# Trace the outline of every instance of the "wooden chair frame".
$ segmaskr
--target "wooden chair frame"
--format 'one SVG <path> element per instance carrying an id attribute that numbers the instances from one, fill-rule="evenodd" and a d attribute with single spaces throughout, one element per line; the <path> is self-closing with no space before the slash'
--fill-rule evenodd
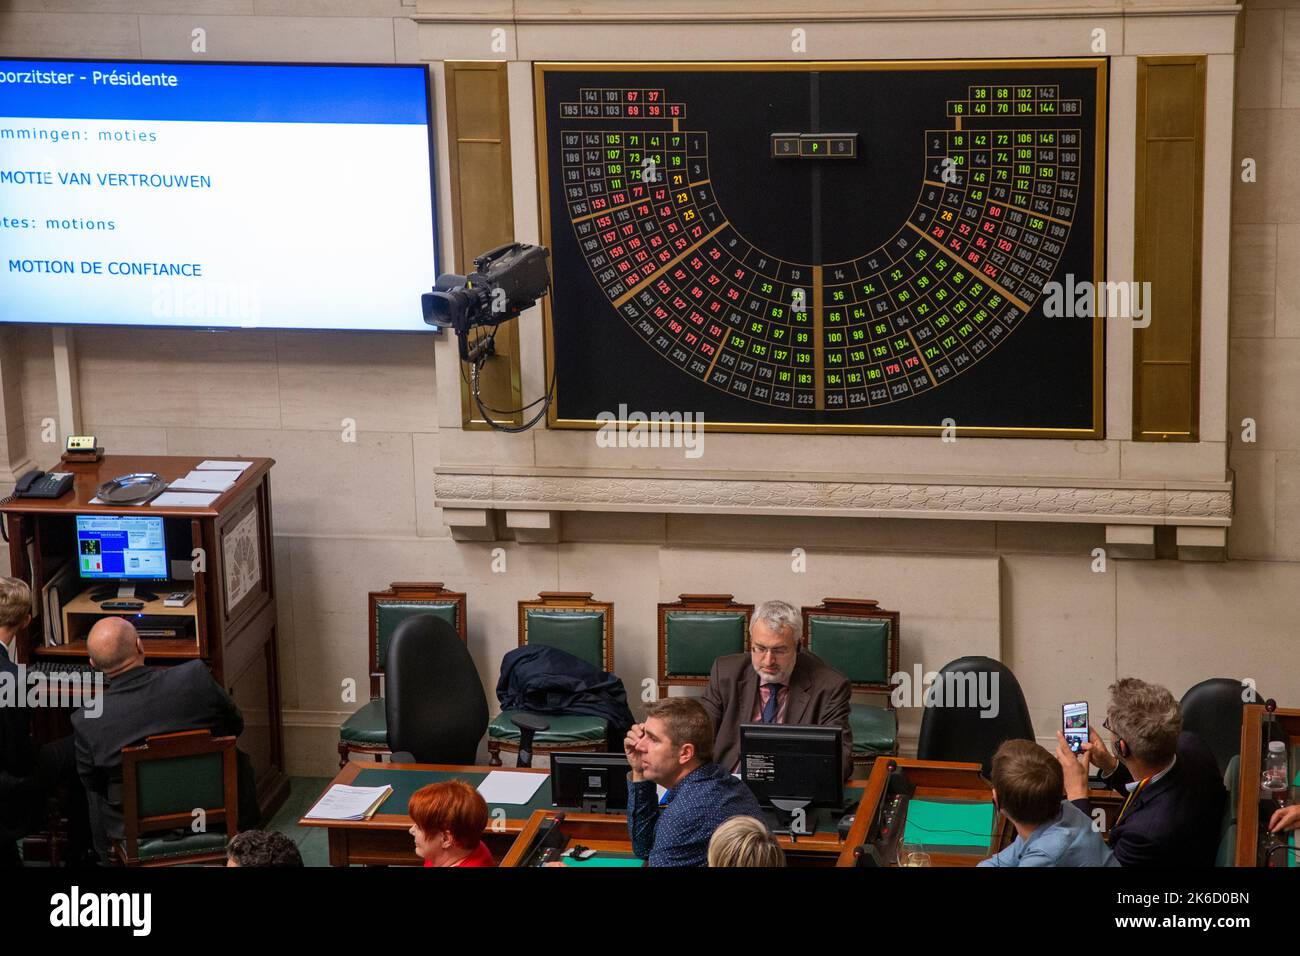
<path id="1" fill-rule="evenodd" d="M 667 614 L 677 612 L 743 612 L 744 621 L 743 634 L 743 650 L 750 651 L 750 623 L 755 605 L 734 602 L 732 594 L 680 594 L 678 601 L 661 603 L 657 607 L 657 642 L 658 656 L 656 677 L 658 698 L 667 697 L 670 686 L 708 686 L 708 677 L 673 677 L 667 673 L 667 637 L 666 632 Z"/>
<path id="2" fill-rule="evenodd" d="M 886 619 L 892 622 L 889 652 L 888 671 L 890 675 L 898 673 L 900 652 L 900 612 L 879 608 L 879 601 L 869 599 L 825 597 L 820 605 L 813 607 L 807 606 L 801 607 L 803 622 L 801 645 L 806 650 L 811 650 L 811 616 L 833 616 L 856 619 Z M 892 692 L 898 686 L 888 681 L 882 683 L 867 681 L 852 682 L 852 689 L 884 696 L 886 709 L 894 710 Z M 853 760 L 855 764 L 869 766 L 875 761 L 877 755 L 855 754 Z"/>
<path id="3" fill-rule="evenodd" d="M 457 607 L 457 629 L 463 643 L 467 643 L 467 597 L 465 593 L 448 590 L 442 582 L 393 582 L 386 590 L 368 592 L 368 647 L 370 690 L 370 701 L 381 699 L 381 683 L 384 673 L 384 662 L 378 658 L 378 613 L 380 603 L 389 601 L 406 603 L 422 601 L 437 603 L 455 603 Z M 376 763 L 382 762 L 384 756 L 391 754 L 391 749 L 384 745 L 358 743 L 339 739 L 340 768 L 345 767 L 352 753 L 372 755 Z"/>
<path id="4" fill-rule="evenodd" d="M 603 669 L 608 672 L 614 672 L 614 603 L 592 600 L 593 592 L 559 592 L 539 591 L 538 599 L 518 601 L 518 647 L 527 646 L 527 611 L 532 610 L 570 610 L 574 611 L 597 610 L 604 612 L 604 652 Z M 535 741 L 533 747 L 534 753 L 547 753 L 556 751 L 575 752 L 605 752 L 607 744 L 603 741 L 582 744 L 572 743 L 549 744 Z M 518 746 L 507 741 L 495 740 L 488 736 L 489 766 L 502 766 L 501 752 L 518 753 Z"/>
<path id="5" fill-rule="evenodd" d="M 139 811 L 138 770 L 140 764 L 154 761 L 215 754 L 221 756 L 223 780 L 223 804 L 219 807 L 205 807 L 206 825 L 225 824 L 227 842 L 238 831 L 238 791 L 236 749 L 236 738 L 232 736 L 212 737 L 210 730 L 194 730 L 148 737 L 143 744 L 125 748 L 122 752 L 124 840 L 114 842 L 113 851 L 120 863 L 127 866 L 155 867 L 202 863 L 226 863 L 226 848 L 153 861 L 142 862 L 139 857 L 140 835 L 159 831 L 190 828 L 193 823 L 192 811 L 142 818 Z"/>

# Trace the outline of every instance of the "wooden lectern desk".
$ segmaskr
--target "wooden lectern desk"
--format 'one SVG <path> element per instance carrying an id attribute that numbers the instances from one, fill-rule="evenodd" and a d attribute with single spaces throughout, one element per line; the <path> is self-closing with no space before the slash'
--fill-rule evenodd
<path id="1" fill-rule="evenodd" d="M 99 581 L 81 578 L 76 516 L 162 516 L 172 576 L 166 581 L 138 583 L 159 596 L 138 612 L 118 612 L 121 616 L 152 615 L 180 622 L 167 635 L 145 639 L 148 664 L 162 666 L 201 658 L 239 706 L 247 724 L 237 743 L 251 757 L 256 774 L 260 809 L 268 817 L 288 796 L 279 695 L 270 469 L 275 461 L 267 458 L 224 459 L 251 463 L 234 485 L 206 507 L 167 507 L 89 504 L 100 484 L 123 475 L 152 472 L 169 481 L 184 477 L 205 459 L 194 457 L 107 456 L 97 463 L 59 463 L 53 470 L 74 473 L 75 489 L 59 499 L 18 498 L 0 507 L 7 523 L 11 572 L 28 583 L 36 597 L 37 611 L 28 632 L 16 638 L 16 659 L 30 670 L 89 669 L 85 638 L 94 621 L 111 614 L 88 597 Z M 70 561 L 73 587 L 59 620 L 64 642 L 48 647 L 42 591 Z M 71 732 L 68 710 L 41 710 L 34 719 L 34 731 L 42 742 Z M 166 592 L 193 589 L 195 598 L 184 610 L 162 608 Z"/>

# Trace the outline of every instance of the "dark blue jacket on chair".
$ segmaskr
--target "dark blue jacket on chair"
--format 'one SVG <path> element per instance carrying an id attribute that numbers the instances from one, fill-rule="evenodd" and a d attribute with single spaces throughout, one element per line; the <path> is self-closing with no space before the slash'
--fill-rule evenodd
<path id="1" fill-rule="evenodd" d="M 522 710 L 541 715 L 575 714 L 604 718 L 608 724 L 607 736 L 612 745 L 619 745 L 634 722 L 627 703 L 626 691 L 620 678 L 602 671 L 576 656 L 548 645 L 524 645 L 507 653 L 503 658 L 496 693 L 502 710 Z"/>

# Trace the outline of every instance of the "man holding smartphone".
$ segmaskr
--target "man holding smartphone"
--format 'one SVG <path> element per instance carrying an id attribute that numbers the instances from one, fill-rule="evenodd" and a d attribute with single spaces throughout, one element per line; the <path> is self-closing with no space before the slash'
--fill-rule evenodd
<path id="1" fill-rule="evenodd" d="M 1104 727 L 1116 738 L 1114 755 L 1092 728 L 1079 756 L 1072 753 L 1064 734 L 1059 730 L 1056 756 L 1062 767 L 1067 798 L 1086 813 L 1092 813 L 1088 797 L 1088 764 L 1098 767 L 1103 781 L 1126 799 L 1110 826 L 1109 845 L 1123 866 L 1212 866 L 1217 852 L 1220 819 L 1226 795 L 1213 754 L 1197 735 L 1182 731 L 1180 704 L 1166 688 L 1129 677 L 1110 686 L 1111 699 Z"/>

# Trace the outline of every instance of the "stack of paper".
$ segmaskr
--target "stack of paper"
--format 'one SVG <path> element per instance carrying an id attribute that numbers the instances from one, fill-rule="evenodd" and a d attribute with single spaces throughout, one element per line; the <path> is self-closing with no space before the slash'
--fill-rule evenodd
<path id="1" fill-rule="evenodd" d="M 220 495 L 216 493 L 196 492 L 182 492 L 166 491 L 152 501 L 151 505 L 155 507 L 209 507 Z"/>
<path id="2" fill-rule="evenodd" d="M 196 470 L 205 471 L 231 471 L 241 473 L 252 466 L 253 462 L 217 460 L 204 460 L 198 465 Z"/>
<path id="3" fill-rule="evenodd" d="M 357 821 L 369 819 L 393 791 L 391 786 L 375 787 L 360 787 L 336 784 L 327 791 L 305 816 L 306 819 L 316 819 Z"/>
<path id="4" fill-rule="evenodd" d="M 528 804 L 548 778 L 546 774 L 530 773 L 515 771 L 491 771 L 476 788 L 487 804 L 494 805 L 506 804 L 515 805 Z"/>
<path id="5" fill-rule="evenodd" d="M 243 472 L 238 471 L 200 470 L 196 469 L 188 473 L 185 477 L 172 481 L 167 488 L 173 491 L 194 492 L 223 493 L 233 487 Z"/>

